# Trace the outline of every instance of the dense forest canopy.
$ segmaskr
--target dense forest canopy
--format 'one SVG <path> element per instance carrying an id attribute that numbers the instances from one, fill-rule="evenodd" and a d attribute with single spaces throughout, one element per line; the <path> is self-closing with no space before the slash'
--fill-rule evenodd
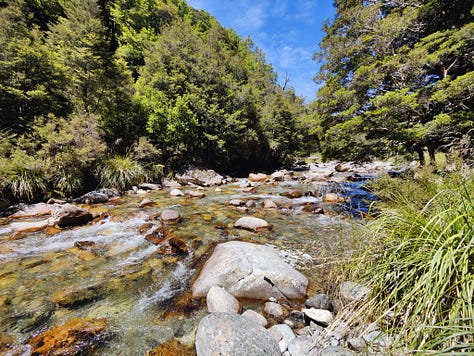
<path id="1" fill-rule="evenodd" d="M 310 141 L 306 136 L 307 112 L 302 99 L 296 96 L 293 90 L 285 90 L 276 83 L 276 74 L 250 39 L 242 39 L 233 30 L 224 28 L 206 12 L 193 9 L 181 0 L 12 0 L 0 2 L 0 165 L 2 169 L 0 181 L 3 190 L 23 199 L 33 199 L 51 191 L 56 195 L 68 196 L 102 184 L 124 188 L 143 179 L 158 180 L 164 166 L 168 172 L 188 164 L 201 165 L 217 169 L 225 173 L 242 174 L 254 169 L 270 169 L 289 162 L 297 151 L 312 149 Z M 114 174 L 126 179 L 125 184 L 114 184 Z"/>
<path id="2" fill-rule="evenodd" d="M 321 51 L 314 56 L 323 61 L 322 68 L 316 79 L 323 84 L 314 103 L 316 119 L 314 124 L 320 138 L 323 155 L 328 158 L 363 159 L 378 156 L 418 153 L 420 160 L 424 159 L 423 151 L 428 151 L 433 160 L 436 151 L 454 150 L 466 158 L 473 158 L 474 118 L 474 74 L 473 69 L 474 47 L 474 0 L 335 0 L 336 17 L 324 25 L 326 35 L 321 44 Z"/>
<path id="3" fill-rule="evenodd" d="M 163 174 L 190 164 L 214 168 L 224 173 L 243 174 L 253 170 L 269 170 L 291 162 L 294 157 L 320 151 L 325 159 L 364 160 L 379 157 L 417 154 L 422 162 L 426 150 L 432 159 L 437 151 L 455 151 L 465 159 L 472 159 L 474 150 L 474 69 L 474 0 L 335 0 L 336 16 L 324 25 L 325 36 L 315 57 L 323 62 L 316 79 L 322 85 L 314 102 L 307 106 L 291 89 L 282 88 L 276 81 L 277 75 L 250 39 L 242 39 L 231 29 L 225 29 L 205 11 L 193 9 L 182 0 L 0 0 L 0 188 L 4 194 L 28 201 L 49 195 L 70 196 L 101 185 L 125 189 L 143 180 L 158 181 Z"/>

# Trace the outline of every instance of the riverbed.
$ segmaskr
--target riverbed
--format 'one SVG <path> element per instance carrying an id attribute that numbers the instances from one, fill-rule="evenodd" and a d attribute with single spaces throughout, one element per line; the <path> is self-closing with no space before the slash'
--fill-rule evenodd
<path id="1" fill-rule="evenodd" d="M 190 284 L 216 243 L 238 239 L 274 247 L 284 259 L 311 280 L 308 294 L 331 291 L 332 283 L 329 272 L 332 262 L 350 256 L 358 241 L 357 227 L 364 222 L 349 211 L 346 204 L 323 202 L 322 192 L 332 190 L 346 194 L 346 202 L 362 185 L 333 185 L 314 183 L 301 178 L 303 173 L 297 173 L 281 182 L 270 181 L 262 184 L 250 184 L 247 179 L 239 179 L 219 187 L 198 188 L 206 195 L 201 198 L 170 195 L 171 187 L 139 194 L 127 194 L 109 203 L 93 205 L 81 205 L 96 216 L 93 222 L 81 227 L 62 229 L 48 229 L 12 237 L 8 219 L 4 219 L 0 228 L 0 336 L 28 353 L 27 342 L 33 335 L 73 318 L 106 318 L 111 328 L 111 336 L 95 353 L 102 355 L 141 355 L 170 339 L 177 338 L 184 343 L 192 343 L 195 328 L 206 312 L 205 303 L 190 298 Z M 145 237 L 158 228 L 160 232 L 184 242 L 186 250 L 172 253 Z M 234 222 L 242 216 L 260 217 L 272 225 L 271 230 L 255 232 L 233 228 Z M 182 220 L 175 225 L 162 226 L 158 216 L 165 208 L 179 211 Z M 266 209 L 262 206 L 267 199 L 277 204 L 278 208 Z M 228 204 L 232 199 L 242 199 L 246 204 L 239 207 Z M 138 207 L 145 198 L 154 203 L 144 208 Z M 254 308 L 250 300 L 246 308 Z M 198 187 L 183 187 L 182 191 Z"/>

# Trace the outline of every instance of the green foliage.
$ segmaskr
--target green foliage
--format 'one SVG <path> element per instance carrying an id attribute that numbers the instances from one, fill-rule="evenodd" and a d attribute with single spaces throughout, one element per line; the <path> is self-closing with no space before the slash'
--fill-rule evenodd
<path id="1" fill-rule="evenodd" d="M 105 161 L 103 165 L 99 170 L 98 173 L 102 187 L 115 188 L 123 191 L 131 187 L 144 181 L 146 176 L 143 166 L 137 161 L 129 157 L 116 156 Z"/>
<path id="2" fill-rule="evenodd" d="M 382 211 L 380 217 L 371 226 L 370 252 L 365 255 L 364 261 L 371 261 L 369 265 L 365 264 L 360 271 L 371 285 L 374 297 L 368 305 L 364 305 L 364 314 L 368 309 L 379 315 L 394 314 L 390 320 L 388 326 L 401 343 L 413 350 L 434 350 L 445 352 L 473 352 L 472 336 L 474 331 L 473 317 L 474 287 L 474 202 L 472 194 L 474 186 L 474 179 L 470 176 L 466 178 L 453 177 L 438 180 L 438 184 L 425 177 L 417 180 L 405 182 L 395 181 L 394 192 L 388 196 L 381 193 L 388 203 Z M 386 191 L 393 189 L 390 182 L 390 187 L 386 187 Z"/>
<path id="3" fill-rule="evenodd" d="M 124 189 L 141 180 L 161 181 L 165 162 L 167 169 L 175 170 L 186 164 L 202 165 L 233 173 L 244 174 L 253 169 L 269 169 L 291 160 L 296 151 L 300 153 L 308 122 L 298 120 L 305 110 L 302 101 L 290 90 L 284 90 L 276 84 L 276 75 L 250 40 L 243 40 L 234 31 L 225 29 L 206 12 L 193 9 L 181 0 L 149 0 L 129 1 L 107 0 L 15 0 L 1 3 L 0 12 L 0 131 L 5 139 L 0 145 L 0 186 L 24 200 L 37 199 L 54 194 L 67 197 L 97 186 L 97 172 L 104 183 Z"/>
<path id="4" fill-rule="evenodd" d="M 327 157 L 345 158 L 344 151 L 352 152 L 351 157 L 366 157 L 417 153 L 422 162 L 424 156 L 423 151 L 427 149 L 432 159 L 437 151 L 459 150 L 461 138 L 471 137 L 469 125 L 472 119 L 473 26 L 471 10 L 472 4 L 461 0 L 446 2 L 436 0 L 403 2 L 403 6 L 381 0 L 366 2 L 337 2 L 337 14 L 334 20 L 325 26 L 326 36 L 321 43 L 322 51 L 315 56 L 325 61 L 316 79 L 325 83 L 319 91 L 316 106 L 317 114 L 315 124 L 320 126 L 319 137 L 322 142 L 322 152 Z M 334 126 L 340 135 L 353 138 L 339 141 L 334 140 Z M 363 125 L 339 126 L 356 119 L 362 119 Z M 440 122 L 439 118 L 456 115 L 460 120 Z M 379 146 L 373 144 L 376 140 L 383 141 Z"/>

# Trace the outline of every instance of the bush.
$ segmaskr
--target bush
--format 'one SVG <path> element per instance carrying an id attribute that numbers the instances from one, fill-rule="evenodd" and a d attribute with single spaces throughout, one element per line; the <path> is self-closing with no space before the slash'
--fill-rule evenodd
<path id="1" fill-rule="evenodd" d="M 98 173 L 100 180 L 102 186 L 109 188 L 115 188 L 124 191 L 132 186 L 143 182 L 146 178 L 145 169 L 138 161 L 126 156 L 124 157 L 120 156 L 116 156 L 105 161 L 103 166 L 99 169 Z"/>
<path id="2" fill-rule="evenodd" d="M 374 297 L 370 302 L 370 308 L 379 315 L 394 315 L 388 326 L 392 328 L 399 340 L 414 350 L 440 350 L 444 352 L 463 351 L 474 351 L 473 337 L 474 333 L 474 214 L 474 180 L 470 178 L 460 180 L 447 178 L 426 189 L 423 193 L 432 192 L 436 186 L 438 190 L 420 211 L 416 197 L 421 198 L 423 192 L 418 192 L 413 203 L 413 197 L 405 194 L 425 185 L 422 181 L 401 183 L 395 180 L 395 192 L 392 196 L 391 207 L 383 209 L 380 217 L 371 227 L 371 232 L 375 232 L 375 238 L 370 241 L 372 248 L 368 260 L 372 263 L 361 265 L 364 277 L 372 287 Z M 365 304 L 363 314 L 368 312 Z"/>

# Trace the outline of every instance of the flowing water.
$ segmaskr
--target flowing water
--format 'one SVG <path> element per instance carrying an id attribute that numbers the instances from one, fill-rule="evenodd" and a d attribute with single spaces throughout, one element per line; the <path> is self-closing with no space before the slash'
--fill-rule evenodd
<path id="1" fill-rule="evenodd" d="M 312 292 L 321 291 L 328 287 L 323 265 L 326 259 L 350 253 L 353 243 L 352 228 L 356 221 L 345 215 L 313 214 L 303 207 L 322 202 L 314 186 L 297 180 L 258 187 L 255 193 L 243 193 L 244 180 L 223 186 L 221 193 L 206 187 L 206 198 L 170 197 L 168 189 L 141 195 L 126 195 L 113 204 L 86 207 L 96 214 L 107 213 L 89 225 L 63 230 L 28 233 L 14 240 L 6 218 L 0 226 L 0 340 L 6 337 L 18 344 L 26 344 L 29 338 L 41 331 L 75 317 L 107 318 L 112 329 L 113 337 L 96 352 L 101 355 L 142 355 L 159 344 L 174 337 L 181 338 L 182 342 L 192 340 L 193 330 L 206 312 L 204 302 L 191 299 L 189 291 L 192 280 L 210 250 L 216 243 L 236 239 L 274 246 L 286 260 L 310 278 Z M 159 252 L 159 247 L 145 239 L 145 235 L 160 223 L 156 218 L 164 208 L 171 208 L 179 211 L 183 219 L 178 224 L 167 228 L 167 233 L 186 243 L 189 254 L 167 255 Z M 259 216 L 273 225 L 272 230 L 256 233 L 234 229 L 232 224 L 243 215 Z M 254 200 L 258 203 L 245 213 L 229 205 L 229 201 L 236 198 Z M 360 186 L 344 185 L 344 195 L 360 199 Z M 264 209 L 258 204 L 269 198 L 279 205 L 280 209 Z M 137 206 L 144 197 L 153 201 L 156 205 L 141 209 Z M 292 199 L 284 197 L 281 192 L 302 191 L 302 196 Z"/>

